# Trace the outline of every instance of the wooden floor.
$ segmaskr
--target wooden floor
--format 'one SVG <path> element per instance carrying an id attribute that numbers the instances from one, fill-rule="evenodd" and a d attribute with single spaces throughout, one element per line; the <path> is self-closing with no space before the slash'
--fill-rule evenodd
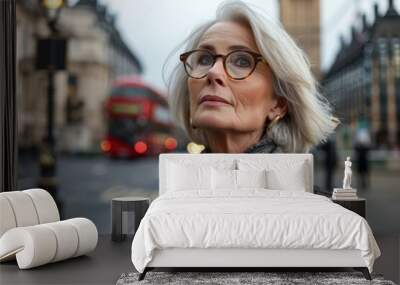
<path id="1" fill-rule="evenodd" d="M 121 242 L 111 242 L 111 235 L 100 235 L 98 244 L 96 250 L 86 256 L 83 256 L 26 270 L 19 270 L 15 261 L 0 264 L 0 285 L 17 284 L 115 284 L 122 273 L 131 272 L 136 271 L 132 264 L 130 255 L 131 251 L 131 239 Z M 374 268 L 374 273 L 379 273 L 384 275 L 385 279 L 391 280 L 397 283 L 399 282 L 400 266 L 399 260 L 400 256 L 400 236 L 376 236 L 376 239 L 382 252 L 382 256 L 376 260 Z"/>

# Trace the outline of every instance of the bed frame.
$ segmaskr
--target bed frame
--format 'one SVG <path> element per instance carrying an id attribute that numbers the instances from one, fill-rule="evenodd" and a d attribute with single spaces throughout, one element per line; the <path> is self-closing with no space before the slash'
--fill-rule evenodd
<path id="1" fill-rule="evenodd" d="M 168 269 L 175 268 L 184 269 L 200 269 L 208 271 L 214 271 L 213 269 L 221 269 L 231 271 L 254 271 L 254 269 L 261 271 L 276 269 L 288 271 L 297 268 L 307 271 L 318 268 L 319 272 L 323 269 L 334 269 L 338 268 L 349 267 L 362 272 L 367 281 L 372 279 L 359 250 L 331 250 L 309 249 L 240 249 L 236 248 L 216 249 L 171 248 L 172 249 L 155 250 L 153 259 L 139 276 L 139 280 L 143 279 L 147 272 L 156 268 Z"/>
<path id="2" fill-rule="evenodd" d="M 268 249 L 240 248 L 211 248 L 207 249 L 193 248 L 169 248 L 155 250 L 153 258 L 149 263 L 143 272 L 139 276 L 139 280 L 143 280 L 147 272 L 156 269 L 193 269 L 205 271 L 212 271 L 220 269 L 231 271 L 261 271 L 284 268 L 285 272 L 293 269 L 304 269 L 307 271 L 313 271 L 316 269 L 324 269 L 351 268 L 362 272 L 367 281 L 372 279 L 359 250 L 302 249 Z M 167 160 L 173 160 L 205 159 L 211 162 L 220 159 L 266 159 L 271 161 L 283 159 L 282 154 L 180 154 L 173 153 L 169 154 L 161 154 L 159 158 L 159 189 L 161 194 L 166 191 L 165 187 L 167 175 Z M 313 158 L 312 154 L 291 154 L 284 157 L 297 161 L 307 161 L 307 178 L 308 184 L 306 188 L 308 192 L 313 192 Z"/>

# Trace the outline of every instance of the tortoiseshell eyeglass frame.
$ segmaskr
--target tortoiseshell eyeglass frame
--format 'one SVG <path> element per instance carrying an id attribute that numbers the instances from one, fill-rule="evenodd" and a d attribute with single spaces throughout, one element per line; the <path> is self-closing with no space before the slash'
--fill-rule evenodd
<path id="1" fill-rule="evenodd" d="M 223 66 L 226 73 L 231 79 L 238 80 L 243 80 L 249 77 L 254 71 L 259 61 L 260 62 L 261 61 L 266 63 L 265 59 L 259 54 L 258 53 L 246 50 L 234 50 L 230 52 L 225 55 L 217 54 L 215 54 L 208 50 L 202 49 L 194 49 L 196 50 L 189 51 L 184 53 L 180 55 L 180 60 L 183 64 L 185 69 L 185 71 L 189 77 L 197 79 L 201 79 L 207 76 L 208 70 L 203 76 L 199 77 L 195 77 L 191 75 L 187 69 L 186 61 L 191 54 L 198 51 L 201 51 L 209 53 L 212 57 L 213 58 L 213 62 L 209 69 L 211 69 L 214 65 L 220 56 L 223 60 Z M 231 76 L 227 70 L 226 63 L 226 58 L 230 55 L 236 52 L 244 52 L 250 54 L 253 58 L 255 63 L 254 66 L 247 76 L 243 77 L 236 78 Z"/>

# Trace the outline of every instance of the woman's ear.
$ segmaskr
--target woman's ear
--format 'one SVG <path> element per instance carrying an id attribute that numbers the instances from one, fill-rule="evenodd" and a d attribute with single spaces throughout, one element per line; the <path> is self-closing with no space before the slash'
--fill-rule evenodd
<path id="1" fill-rule="evenodd" d="M 283 118 L 286 114 L 288 111 L 288 103 L 286 98 L 279 96 L 277 96 L 275 100 L 274 105 L 270 110 L 268 117 L 271 121 L 272 120 L 278 116 L 281 118 Z"/>

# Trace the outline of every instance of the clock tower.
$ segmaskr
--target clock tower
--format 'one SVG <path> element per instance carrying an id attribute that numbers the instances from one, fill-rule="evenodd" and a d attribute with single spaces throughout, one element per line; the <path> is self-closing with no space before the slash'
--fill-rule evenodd
<path id="1" fill-rule="evenodd" d="M 320 78 L 320 0 L 279 0 L 280 8 L 280 19 L 285 29 L 294 39 L 297 43 L 307 54 L 311 65 L 312 70 L 316 78 Z"/>

